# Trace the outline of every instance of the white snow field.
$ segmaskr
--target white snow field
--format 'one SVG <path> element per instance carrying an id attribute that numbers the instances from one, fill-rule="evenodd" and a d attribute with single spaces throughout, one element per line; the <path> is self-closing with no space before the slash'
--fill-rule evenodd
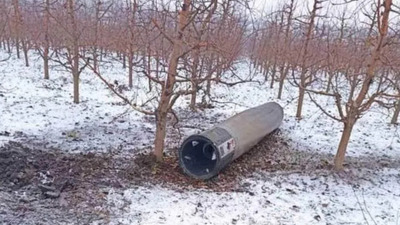
<path id="1" fill-rule="evenodd" d="M 389 124 L 391 112 L 375 107 L 357 123 L 348 148 L 348 154 L 354 162 L 360 161 L 359 165 L 347 165 L 344 173 L 323 170 L 307 171 L 258 172 L 240 182 L 246 188 L 246 192 L 230 192 L 218 193 L 207 190 L 178 191 L 172 188 L 151 185 L 126 187 L 118 189 L 110 189 L 106 198 L 107 205 L 102 206 L 111 212 L 108 224 L 186 224 L 365 224 L 377 224 L 400 225 L 400 143 L 398 127 Z M 59 149 L 72 154 L 82 152 L 113 152 L 131 155 L 144 150 L 151 151 L 155 128 L 154 119 L 131 110 L 94 75 L 88 70 L 81 75 L 81 104 L 72 104 L 72 76 L 53 64 L 49 81 L 42 79 L 42 63 L 39 57 L 32 55 L 31 67 L 25 67 L 23 61 L 12 55 L 10 59 L 0 63 L 0 146 L 12 140 L 47 150 Z M 276 101 L 284 107 L 285 117 L 279 134 L 287 140 L 290 148 L 300 154 L 319 154 L 334 155 L 340 138 L 342 125 L 325 116 L 310 100 L 305 102 L 302 121 L 295 121 L 295 116 L 297 88 L 286 85 L 283 100 L 276 100 L 277 88 L 270 89 L 269 85 L 251 82 L 229 87 L 219 84 L 213 87 L 213 96 L 216 101 L 215 108 L 193 113 L 187 109 L 190 99 L 184 97 L 178 101 L 175 109 L 182 117 L 181 126 L 185 136 L 209 128 L 214 124 L 245 109 L 270 101 Z M 143 75 L 135 73 L 134 88 L 123 93 L 139 105 L 155 96 L 156 92 L 148 92 L 147 81 Z M 127 73 L 118 62 L 110 62 L 102 66 L 102 74 L 112 82 L 116 81 L 121 85 L 127 82 Z M 170 128 L 166 148 L 172 149 L 178 146 L 181 140 L 177 140 L 174 129 Z M 245 61 L 237 65 L 237 73 L 244 77 L 254 72 Z M 318 97 L 329 111 L 335 112 L 335 107 L 328 100 Z M 1 59 L 8 56 L 2 51 Z M 257 80 L 263 81 L 263 77 L 258 75 Z M 94 224 L 105 224 L 104 220 Z"/>

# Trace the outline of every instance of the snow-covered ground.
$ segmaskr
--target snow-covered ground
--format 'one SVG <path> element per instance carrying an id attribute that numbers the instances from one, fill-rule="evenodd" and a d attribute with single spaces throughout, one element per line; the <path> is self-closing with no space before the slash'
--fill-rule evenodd
<path id="1" fill-rule="evenodd" d="M 240 181 L 246 188 L 246 192 L 233 192 L 219 193 L 203 190 L 179 191 L 158 186 L 111 189 L 107 197 L 108 204 L 103 207 L 111 212 L 109 224 L 391 224 L 396 225 L 400 224 L 400 178 L 399 174 L 400 148 L 399 132 L 396 126 L 389 125 L 390 112 L 375 107 L 357 123 L 348 148 L 348 154 L 354 163 L 358 159 L 364 163 L 348 167 L 346 176 L 328 171 L 271 173 L 261 172 Z M 8 141 L 12 140 L 49 150 L 56 148 L 70 153 L 85 152 L 115 152 L 119 154 L 133 154 L 145 149 L 151 149 L 155 130 L 154 119 L 130 110 L 120 99 L 111 93 L 101 81 L 88 71 L 84 72 L 81 77 L 81 104 L 72 104 L 72 78 L 69 73 L 53 67 L 50 80 L 42 80 L 42 63 L 36 55 L 31 57 L 31 66 L 27 67 L 13 55 L 10 60 L 0 63 L 0 146 Z M 341 133 L 342 125 L 325 116 L 311 101 L 305 102 L 302 121 L 295 121 L 295 117 L 297 89 L 286 85 L 283 100 L 276 100 L 277 89 L 269 89 L 267 84 L 246 83 L 231 87 L 216 85 L 213 90 L 216 107 L 202 112 L 190 113 L 187 109 L 190 98 L 182 98 L 176 107 L 178 113 L 182 118 L 182 131 L 187 135 L 200 131 L 192 127 L 206 129 L 216 122 L 248 108 L 269 101 L 276 101 L 284 107 L 285 115 L 280 134 L 287 140 L 290 148 L 299 153 L 334 155 Z M 147 93 L 147 80 L 138 74 L 134 82 L 136 87 L 123 93 L 139 105 L 154 96 L 155 92 Z M 102 68 L 102 74 L 112 82 L 117 81 L 121 85 L 127 82 L 127 73 L 119 63 L 109 63 Z M 246 63 L 242 63 L 236 71 L 245 77 L 252 72 Z M 169 135 L 166 145 L 170 150 L 180 144 L 174 135 Z M 320 103 L 327 102 L 326 106 L 328 110 L 335 111 L 335 107 L 323 98 L 319 98 Z M 381 162 L 378 167 L 364 166 L 369 163 Z M 177 132 L 171 128 L 169 133 Z M 348 179 L 351 173 L 354 179 Z M 2 52 L 1 59 L 6 55 Z"/>
<path id="2" fill-rule="evenodd" d="M 341 181 L 339 177 L 329 176 L 320 176 L 316 174 L 311 177 L 297 174 L 285 175 L 266 174 L 245 181 L 249 186 L 247 193 L 217 193 L 198 191 L 180 193 L 158 187 L 133 189 L 110 193 L 108 198 L 113 207 L 118 209 L 114 224 L 375 224 L 390 224 L 397 225 L 399 220 L 399 206 L 400 191 L 398 181 L 400 177 L 393 176 L 389 179 L 372 178 L 370 182 L 363 182 L 357 186 Z M 397 169 L 382 171 L 381 175 L 393 174 L 398 175 Z"/>

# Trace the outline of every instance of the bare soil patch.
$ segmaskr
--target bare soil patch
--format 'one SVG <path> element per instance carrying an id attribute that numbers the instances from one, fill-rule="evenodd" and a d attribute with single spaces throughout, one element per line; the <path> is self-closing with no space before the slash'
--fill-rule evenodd
<path id="1" fill-rule="evenodd" d="M 321 176 L 338 175 L 332 168 L 330 162 L 334 155 L 318 154 L 312 151 L 299 151 L 290 147 L 286 138 L 278 132 L 267 137 L 253 149 L 232 163 L 217 176 L 210 180 L 206 181 L 195 180 L 185 175 L 178 164 L 176 150 L 170 150 L 163 163 L 156 163 L 151 153 L 128 156 L 114 155 L 110 153 L 96 154 L 92 153 L 84 154 L 72 154 L 53 149 L 42 150 L 29 148 L 20 143 L 11 142 L 0 149 L 0 224 L 89 224 L 99 220 L 106 224 L 111 215 L 107 205 L 107 195 L 111 188 L 122 190 L 137 186 L 158 185 L 179 191 L 204 189 L 217 192 L 247 192 L 247 184 L 242 180 L 256 176 L 271 176 L 295 173 L 307 173 L 311 176 Z M 345 178 L 354 183 L 367 177 L 373 179 L 377 171 L 386 167 L 395 168 L 400 167 L 400 160 L 387 157 L 378 158 L 364 157 L 353 158 L 347 157 L 347 172 L 339 174 L 340 178 Z"/>

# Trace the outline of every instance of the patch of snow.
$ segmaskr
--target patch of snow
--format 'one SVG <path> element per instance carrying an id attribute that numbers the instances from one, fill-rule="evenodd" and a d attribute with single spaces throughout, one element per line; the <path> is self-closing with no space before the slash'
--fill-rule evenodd
<path id="1" fill-rule="evenodd" d="M 195 191 L 179 192 L 159 187 L 140 187 L 115 190 L 108 195 L 108 209 L 112 212 L 110 224 L 366 224 L 398 224 L 400 205 L 400 189 L 398 168 L 390 168 L 367 173 L 365 179 L 357 182 L 346 181 L 334 175 L 302 174 L 280 175 L 275 173 L 256 175 L 243 181 L 248 187 L 244 193 L 215 193 L 201 190 Z M 91 73 L 86 70 L 81 76 L 81 104 L 72 104 L 72 78 L 69 72 L 60 70 L 53 63 L 49 81 L 42 79 L 42 67 L 40 58 L 31 57 L 31 66 L 27 67 L 13 55 L 10 60 L 0 63 L 0 134 L 8 131 L 9 135 L 0 135 L 0 147 L 9 140 L 21 141 L 35 146 L 41 144 L 44 149 L 57 148 L 71 153 L 117 151 L 121 154 L 137 152 L 142 149 L 152 147 L 155 127 L 153 119 L 132 111 L 107 89 L 103 83 Z M 304 104 L 303 119 L 298 122 L 295 118 L 298 89 L 286 84 L 282 100 L 276 99 L 277 88 L 271 89 L 260 75 L 254 79 L 262 84 L 245 83 L 230 87 L 219 84 L 213 86 L 212 93 L 216 108 L 194 113 L 188 111 L 189 97 L 183 97 L 178 100 L 175 108 L 181 117 L 182 133 L 186 136 L 208 128 L 214 124 L 243 110 L 270 101 L 276 101 L 284 107 L 285 116 L 280 135 L 284 136 L 291 148 L 299 151 L 334 155 L 340 139 L 342 125 L 325 116 L 307 97 Z M 399 131 L 396 126 L 389 125 L 391 112 L 375 107 L 358 121 L 354 129 L 348 148 L 348 156 L 354 157 L 389 158 L 399 162 L 400 152 Z M 135 87 L 123 93 L 139 105 L 157 95 L 157 89 L 149 92 L 146 77 L 137 73 L 134 80 Z M 118 63 L 109 63 L 101 67 L 102 74 L 110 81 L 125 84 L 127 80 L 127 71 Z M 253 74 L 248 63 L 239 64 L 236 71 L 239 76 L 248 77 Z M 171 127 L 167 141 L 167 148 L 173 148 L 180 144 Z M 327 111 L 335 112 L 335 107 L 326 97 L 316 96 L 316 100 L 324 105 Z"/>
<path id="2" fill-rule="evenodd" d="M 42 79 L 42 69 L 41 60 L 37 57 L 31 60 L 31 67 L 25 67 L 23 61 L 16 59 L 14 54 L 11 59 L 2 63 L 0 70 L 0 79 L 2 87 L 6 90 L 0 100 L 0 110 L 1 116 L 0 131 L 7 131 L 11 133 L 10 137 L 4 137 L 0 140 L 22 139 L 29 140 L 34 143 L 47 143 L 45 147 L 57 147 L 67 151 L 75 152 L 84 151 L 100 151 L 109 150 L 132 151 L 152 145 L 155 128 L 154 122 L 139 113 L 130 110 L 128 106 L 121 104 L 121 100 L 112 94 L 102 82 L 89 71 L 85 71 L 81 76 L 81 104 L 72 104 L 72 78 L 69 72 L 60 70 L 54 64 L 50 80 Z M 310 101 L 306 97 L 302 120 L 298 121 L 294 118 L 297 101 L 297 89 L 286 83 L 282 100 L 276 99 L 277 90 L 269 88 L 267 83 L 263 83 L 263 77 L 257 75 L 254 80 L 264 84 L 250 83 L 245 83 L 230 87 L 221 84 L 212 86 L 213 99 L 220 103 L 214 103 L 216 107 L 197 114 L 189 112 L 183 123 L 206 129 L 212 126 L 216 122 L 220 121 L 248 108 L 256 106 L 269 101 L 276 101 L 284 107 L 285 117 L 281 129 L 284 135 L 288 137 L 293 148 L 303 151 L 315 151 L 334 154 L 340 139 L 342 124 L 334 121 L 325 115 Z M 400 146 L 399 131 L 397 127 L 389 124 L 391 112 L 384 111 L 375 107 L 358 121 L 354 129 L 348 149 L 348 155 L 352 156 L 371 155 L 379 156 L 384 154 L 390 156 L 398 157 L 400 153 Z M 157 95 L 155 91 L 149 92 L 147 85 L 148 81 L 144 76 L 137 73 L 134 81 L 135 87 L 123 93 L 139 105 Z M 127 71 L 118 63 L 108 63 L 100 68 L 103 75 L 111 82 L 116 81 L 120 84 L 125 84 L 127 79 Z M 251 70 L 249 64 L 245 62 L 238 65 L 236 73 L 243 78 L 254 76 L 256 72 Z M 335 112 L 337 108 L 324 97 L 316 96 L 317 101 L 324 103 L 327 111 Z M 189 97 L 182 97 L 177 102 L 176 108 L 186 109 L 190 101 Z M 182 130 L 185 136 L 200 131 L 188 128 Z M 217 117 L 217 121 L 211 122 L 211 117 Z"/>
<path id="3" fill-rule="evenodd" d="M 299 175 L 300 174 L 284 175 L 264 174 L 260 177 L 244 180 L 248 187 L 248 191 L 241 193 L 216 193 L 204 191 L 179 192 L 159 187 L 147 188 L 140 187 L 126 190 L 122 192 L 114 191 L 109 194 L 108 200 L 112 214 L 112 224 L 227 224 L 340 224 L 395 224 L 399 219 L 400 201 L 399 176 L 384 181 L 384 185 L 375 185 L 380 181 L 389 174 L 398 174 L 397 170 L 385 170 L 380 172 L 374 180 L 355 184 L 349 183 L 335 177 Z"/>
<path id="4" fill-rule="evenodd" d="M 122 103 L 119 99 L 112 94 L 101 81 L 92 74 L 86 72 L 81 75 L 81 85 L 80 89 L 81 103 L 76 105 L 72 101 L 72 77 L 67 71 L 51 70 L 50 80 L 44 80 L 40 59 L 32 60 L 30 67 L 24 67 L 22 60 L 17 60 L 14 55 L 9 61 L 3 62 L 0 68 L 0 79 L 2 86 L 5 90 L 0 100 L 0 112 L 1 116 L 0 131 L 6 131 L 11 133 L 10 137 L 2 137 L 3 141 L 8 140 L 22 140 L 26 142 L 45 144 L 45 148 L 60 148 L 66 151 L 74 152 L 89 151 L 98 152 L 112 149 L 117 150 L 132 151 L 151 145 L 154 131 L 154 124 L 145 121 L 143 117 L 136 112 L 126 111 L 130 108 Z M 123 69 L 116 69 L 107 65 L 107 71 L 103 73 L 110 78 L 110 82 L 117 81 L 123 85 L 125 78 Z M 135 89 L 126 93 L 130 97 L 139 92 Z"/>

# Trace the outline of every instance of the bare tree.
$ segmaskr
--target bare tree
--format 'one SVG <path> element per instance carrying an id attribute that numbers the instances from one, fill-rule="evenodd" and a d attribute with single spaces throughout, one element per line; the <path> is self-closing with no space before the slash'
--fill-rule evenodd
<path id="1" fill-rule="evenodd" d="M 136 34 L 137 30 L 136 23 L 136 16 L 138 8 L 138 4 L 137 4 L 136 0 L 132 0 L 134 1 L 129 1 L 127 8 L 128 8 L 128 14 L 127 18 L 128 22 L 127 21 L 128 26 L 127 27 L 128 37 L 127 41 L 128 41 L 127 55 L 128 63 L 128 84 L 131 89 L 133 86 L 134 57 L 137 49 L 137 41 Z"/>
<path id="2" fill-rule="evenodd" d="M 384 72 L 379 73 L 378 69 L 381 64 L 383 50 L 387 47 L 388 43 L 387 37 L 389 26 L 389 16 L 392 4 L 392 0 L 384 0 L 383 4 L 381 0 L 377 0 L 376 10 L 377 14 L 377 21 L 372 21 L 377 27 L 378 33 L 374 39 L 373 47 L 368 55 L 366 59 L 361 58 L 369 48 L 368 42 L 361 42 L 356 39 L 348 42 L 346 48 L 350 50 L 344 55 L 358 55 L 360 58 L 351 57 L 351 60 L 342 56 L 346 62 L 347 68 L 337 68 L 344 73 L 348 85 L 347 94 L 343 95 L 340 89 L 344 88 L 338 83 L 341 77 L 339 72 L 339 76 L 334 79 L 336 80 L 332 85 L 331 92 L 322 91 L 318 91 L 307 89 L 311 99 L 323 112 L 331 118 L 337 121 L 342 122 L 344 126 L 334 162 L 335 168 L 339 170 L 343 168 L 343 164 L 353 128 L 357 121 L 365 112 L 369 110 L 372 104 L 381 96 L 385 96 L 390 86 L 387 84 L 388 77 L 388 73 Z M 313 98 L 311 94 L 318 94 L 328 96 L 334 98 L 337 109 L 337 115 L 330 113 Z M 347 96 L 347 101 L 343 101 L 343 96 Z M 371 39 L 368 35 L 366 39 Z M 373 83 L 376 79 L 376 84 Z"/>
<path id="3" fill-rule="evenodd" d="M 307 61 L 309 57 L 309 48 L 310 42 L 313 37 L 313 33 L 315 24 L 315 20 L 317 16 L 317 13 L 321 8 L 320 4 L 324 1 L 321 0 L 314 0 L 313 3 L 313 7 L 311 12 L 309 21 L 307 25 L 306 40 L 305 38 L 304 46 L 302 51 L 300 69 L 300 82 L 298 86 L 299 86 L 299 97 L 297 106 L 296 117 L 297 119 L 301 119 L 302 113 L 302 109 L 304 100 L 305 92 L 305 88 L 312 82 L 309 80 L 311 77 L 308 73 L 309 66 L 307 62 Z"/>
<path id="4" fill-rule="evenodd" d="M 17 57 L 20 58 L 20 28 L 22 21 L 21 12 L 20 14 L 19 0 L 13 0 L 12 5 L 13 3 L 14 13 L 14 26 L 13 26 L 15 30 L 14 32 L 15 38 L 15 44 L 17 52 Z"/>
<path id="5" fill-rule="evenodd" d="M 8 5 L 7 0 L 3 0 L 1 3 L 0 8 L 0 15 L 1 13 L 0 22 L 0 38 L 3 43 L 4 49 L 7 50 L 8 53 L 11 53 L 10 36 L 10 29 L 11 11 L 12 11 L 10 7 L 8 7 Z"/>
<path id="6" fill-rule="evenodd" d="M 376 68 L 380 60 L 382 49 L 386 44 L 386 37 L 388 32 L 389 24 L 389 16 L 391 9 L 392 4 L 392 0 L 384 0 L 383 5 L 381 1 L 382 0 L 378 0 L 377 14 L 378 16 L 377 26 L 378 28 L 379 34 L 377 38 L 376 46 L 373 50 L 370 57 L 369 61 L 367 65 L 367 69 L 362 85 L 361 89 L 355 99 L 351 99 L 346 106 L 346 116 L 343 117 L 344 128 L 336 156 L 334 162 L 337 169 L 343 168 L 343 164 L 345 155 L 350 138 L 352 130 L 361 113 L 367 110 L 378 96 L 379 92 L 374 94 L 368 98 L 367 95 L 369 91 L 371 83 L 376 75 Z M 381 7 L 384 7 L 382 15 L 381 13 Z"/>
<path id="7" fill-rule="evenodd" d="M 79 36 L 76 18 L 75 13 L 76 7 L 75 9 L 75 4 L 74 0 L 67 0 L 67 13 L 69 16 L 69 21 L 71 24 L 71 34 L 72 44 L 69 50 L 71 57 L 71 61 L 70 61 L 72 69 L 74 88 L 73 95 L 74 93 L 74 103 L 79 103 L 79 78 L 80 74 L 79 61 Z"/>
<path id="8" fill-rule="evenodd" d="M 190 13 L 191 4 L 192 4 L 191 0 L 184 0 L 182 7 L 179 13 L 178 26 L 178 30 L 176 36 L 170 40 L 172 42 L 173 48 L 169 61 L 167 77 L 166 78 L 165 83 L 162 87 L 160 102 L 158 107 L 156 111 L 156 127 L 155 148 L 154 153 L 156 157 L 157 161 L 161 161 L 163 158 L 164 142 L 166 134 L 167 115 L 171 107 L 171 99 L 173 94 L 174 88 L 176 81 L 176 76 L 179 60 L 182 56 L 184 43 L 183 44 L 185 30 L 188 24 Z"/>
<path id="9" fill-rule="evenodd" d="M 50 75 L 49 74 L 49 58 L 50 40 L 49 35 L 50 15 L 50 0 L 45 0 L 44 13 L 43 23 L 44 25 L 44 32 L 43 51 L 44 75 L 44 79 L 49 79 Z"/>
<path id="10" fill-rule="evenodd" d="M 288 6 L 286 6 L 284 12 L 287 13 L 287 17 L 285 31 L 284 37 L 283 54 L 285 58 L 289 53 L 288 49 L 290 49 L 291 44 L 290 39 L 290 35 L 293 17 L 295 10 L 295 2 L 294 0 L 290 0 L 290 2 Z M 278 95 L 278 99 L 281 99 L 283 90 L 284 82 L 287 76 L 290 66 L 285 59 L 280 67 L 280 75 L 279 84 Z"/>

